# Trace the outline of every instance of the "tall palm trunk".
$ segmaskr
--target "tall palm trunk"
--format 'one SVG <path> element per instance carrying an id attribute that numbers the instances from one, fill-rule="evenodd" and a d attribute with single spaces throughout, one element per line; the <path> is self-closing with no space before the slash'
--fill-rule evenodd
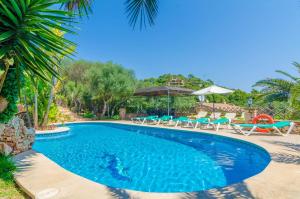
<path id="1" fill-rule="evenodd" d="M 104 117 L 107 109 L 107 103 L 104 99 L 103 101 L 103 106 L 102 110 L 101 117 Z"/>
<path id="2" fill-rule="evenodd" d="M 108 117 L 112 116 L 110 114 L 110 103 L 107 104 L 107 108 L 106 112 Z"/>
<path id="3" fill-rule="evenodd" d="M 49 95 L 47 106 L 43 119 L 42 127 L 46 127 L 48 123 L 49 112 L 50 112 L 51 105 L 53 101 L 55 87 L 56 83 L 56 79 L 55 76 L 52 76 L 52 82 L 51 89 Z"/>
<path id="4" fill-rule="evenodd" d="M 127 101 L 127 97 L 126 99 L 122 100 L 114 105 L 112 108 L 111 112 L 111 116 L 114 116 L 114 114 L 118 106 L 119 106 Z"/>
<path id="5" fill-rule="evenodd" d="M 29 126 L 27 127 L 32 128 L 32 124 L 29 114 L 28 106 L 27 101 L 26 95 L 24 95 L 24 102 L 26 111 L 26 115 L 27 121 Z"/>

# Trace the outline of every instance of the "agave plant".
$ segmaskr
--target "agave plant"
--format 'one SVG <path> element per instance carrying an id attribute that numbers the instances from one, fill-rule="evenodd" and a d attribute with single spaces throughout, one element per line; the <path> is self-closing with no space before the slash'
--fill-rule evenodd
<path id="1" fill-rule="evenodd" d="M 27 72 L 36 75 L 45 80 L 50 80 L 52 75 L 58 76 L 57 72 L 53 68 L 53 66 L 60 68 L 48 53 L 53 52 L 59 55 L 65 56 L 70 54 L 71 50 L 75 44 L 68 40 L 59 36 L 52 31 L 54 29 L 69 33 L 74 33 L 71 25 L 74 21 L 71 13 L 67 11 L 56 10 L 54 7 L 65 2 L 61 0 L 0 0 L 0 68 L 5 72 L 2 72 L 0 84 L 0 93 L 8 71 L 11 66 L 15 68 L 22 67 L 26 73 Z"/>

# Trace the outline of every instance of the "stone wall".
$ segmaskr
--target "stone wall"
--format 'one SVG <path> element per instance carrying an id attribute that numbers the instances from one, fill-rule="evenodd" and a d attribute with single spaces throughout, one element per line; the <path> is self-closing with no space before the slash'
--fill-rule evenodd
<path id="1" fill-rule="evenodd" d="M 245 109 L 242 107 L 237 106 L 235 105 L 223 103 L 199 103 L 197 107 L 197 112 L 201 111 L 214 112 L 212 111 L 221 112 L 231 112 L 240 113 L 245 112 Z"/>
<path id="2" fill-rule="evenodd" d="M 24 125 L 24 121 L 18 117 L 14 117 L 8 124 L 0 124 L 0 152 L 7 154 L 12 154 L 14 155 L 31 149 L 33 143 L 35 138 L 35 133 L 34 129 L 29 129 Z"/>

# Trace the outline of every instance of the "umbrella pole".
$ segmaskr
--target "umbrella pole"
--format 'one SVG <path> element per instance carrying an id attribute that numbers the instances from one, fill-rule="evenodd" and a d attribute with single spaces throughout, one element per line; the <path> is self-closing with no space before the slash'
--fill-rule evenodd
<path id="1" fill-rule="evenodd" d="M 170 99 L 169 88 L 168 91 L 168 117 L 170 114 Z"/>
<path id="2" fill-rule="evenodd" d="M 213 118 L 216 119 L 215 116 L 215 98 L 213 94 Z"/>

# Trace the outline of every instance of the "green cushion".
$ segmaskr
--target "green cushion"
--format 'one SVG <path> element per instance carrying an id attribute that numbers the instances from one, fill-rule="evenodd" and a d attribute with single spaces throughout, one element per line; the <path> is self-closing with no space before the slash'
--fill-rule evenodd
<path id="1" fill-rule="evenodd" d="M 247 128 L 251 128 L 255 125 L 253 124 L 232 124 L 232 126 L 239 126 Z"/>
<path id="2" fill-rule="evenodd" d="M 210 123 L 214 124 L 225 124 L 229 123 L 229 119 L 227 118 L 222 118 L 215 120 Z"/>
<path id="3" fill-rule="evenodd" d="M 148 116 L 144 118 L 148 119 L 146 120 L 151 120 L 156 119 L 159 117 L 157 116 Z"/>
<path id="4" fill-rule="evenodd" d="M 190 119 L 188 117 L 182 116 L 178 118 L 173 119 L 175 120 L 173 121 L 188 121 Z"/>
<path id="5" fill-rule="evenodd" d="M 283 128 L 291 125 L 291 122 L 289 121 L 281 121 L 274 124 L 274 126 L 278 128 Z"/>
<path id="6" fill-rule="evenodd" d="M 169 116 L 165 115 L 159 118 L 158 119 L 158 120 L 167 121 L 171 120 L 172 118 L 172 116 Z"/>
<path id="7" fill-rule="evenodd" d="M 209 120 L 209 118 L 198 118 L 200 119 L 192 120 L 193 123 L 198 123 L 196 122 L 204 124 L 208 124 Z"/>
<path id="8" fill-rule="evenodd" d="M 232 124 L 234 125 L 243 127 L 247 128 L 251 128 L 255 126 L 259 127 L 260 128 L 266 128 L 264 129 L 276 127 L 278 128 L 282 128 L 287 127 L 291 125 L 291 122 L 289 121 L 280 121 L 282 122 L 277 122 L 273 124 Z"/>

